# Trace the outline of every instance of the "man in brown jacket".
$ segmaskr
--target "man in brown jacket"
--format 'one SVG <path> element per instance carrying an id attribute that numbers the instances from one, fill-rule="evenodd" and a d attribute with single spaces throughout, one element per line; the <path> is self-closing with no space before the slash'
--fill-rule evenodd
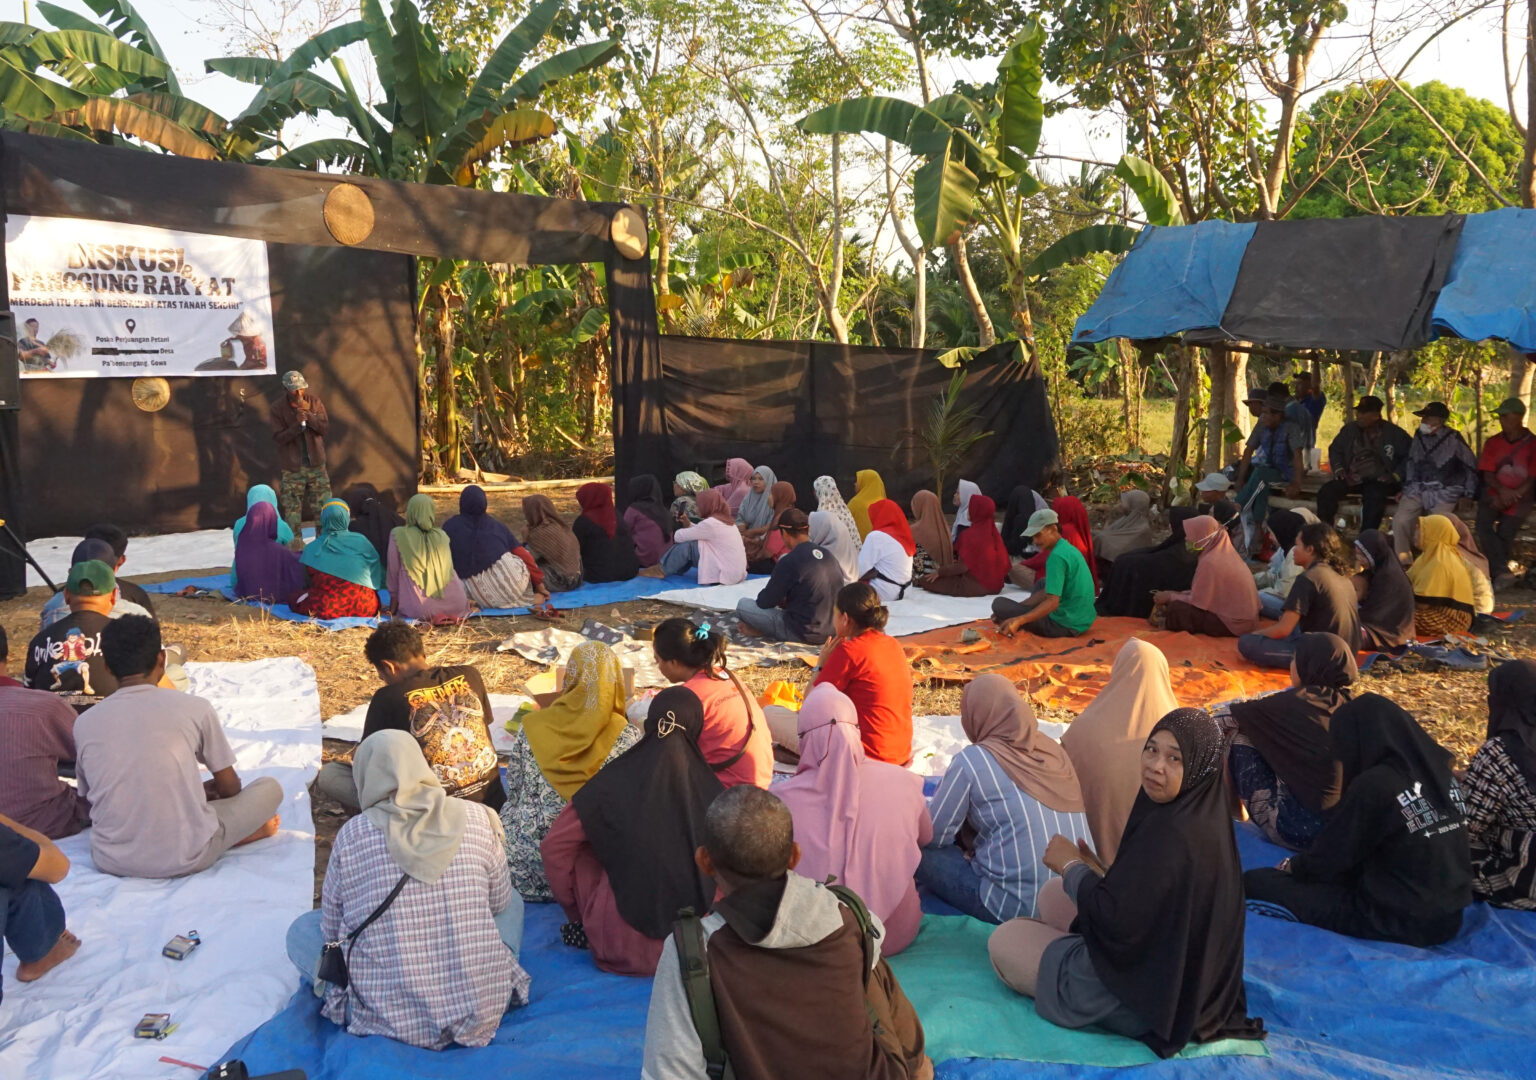
<path id="1" fill-rule="evenodd" d="M 299 371 L 288 371 L 281 378 L 287 394 L 271 406 L 269 421 L 278 448 L 281 473 L 279 496 L 281 514 L 298 540 L 307 496 L 311 499 L 317 520 L 321 507 L 332 498 L 326 463 L 325 439 L 328 429 L 328 417 L 321 399 L 309 392 L 307 381 Z"/>
<path id="2" fill-rule="evenodd" d="M 800 856 L 789 809 L 774 795 L 751 785 L 738 785 L 717 796 L 707 810 L 704 841 L 695 858 L 700 869 L 713 878 L 722 895 L 702 922 L 703 956 L 718 1023 L 719 1042 L 736 1080 L 931 1080 L 934 1067 L 925 1053 L 921 1022 L 878 950 L 869 955 L 857 917 L 830 889 L 792 872 Z M 664 945 L 653 984 L 642 1067 L 642 1080 L 708 1080 L 705 1051 L 694 1017 L 674 933 Z M 875 916 L 868 916 L 876 933 L 884 933 Z"/>

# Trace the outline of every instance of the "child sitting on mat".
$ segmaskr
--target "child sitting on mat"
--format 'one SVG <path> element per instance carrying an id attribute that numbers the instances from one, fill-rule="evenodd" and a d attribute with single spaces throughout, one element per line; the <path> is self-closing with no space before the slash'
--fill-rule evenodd
<path id="1" fill-rule="evenodd" d="M 691 987 L 686 985 L 676 937 L 690 932 L 690 923 L 681 923 L 662 948 L 648 1014 L 642 1076 L 658 1078 L 700 1080 L 711 1074 L 691 998 L 707 997 L 718 1020 L 710 1046 L 740 1076 L 932 1078 L 934 1068 L 925 1053 L 921 1022 L 888 966 L 868 944 L 857 914 L 826 887 L 792 872 L 800 857 L 789 809 L 771 793 L 742 785 L 719 795 L 707 810 L 704 841 L 695 854 L 698 868 L 713 880 L 721 895 L 701 924 L 691 924 L 700 957 L 710 970 Z M 883 929 L 872 914 L 868 919 L 877 936 Z"/>

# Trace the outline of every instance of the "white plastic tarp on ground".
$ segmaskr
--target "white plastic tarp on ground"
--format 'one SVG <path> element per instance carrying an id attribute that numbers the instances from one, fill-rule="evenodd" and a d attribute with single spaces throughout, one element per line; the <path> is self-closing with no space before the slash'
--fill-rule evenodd
<path id="1" fill-rule="evenodd" d="M 903 600 L 884 602 L 891 614 L 885 631 L 892 636 L 900 637 L 986 618 L 991 615 L 993 596 L 975 598 L 942 596 L 913 587 L 908 589 Z M 687 607 L 733 611 L 741 598 L 756 598 L 765 583 L 759 578 L 736 585 L 722 585 L 657 593 L 653 599 Z M 1022 601 L 1026 593 L 1016 586 L 1007 585 L 1001 595 Z"/>
<path id="2" fill-rule="evenodd" d="M 231 528 L 130 538 L 122 571 L 126 577 L 231 566 L 233 559 L 233 541 Z M 62 586 L 69 572 L 71 554 L 82 537 L 50 537 L 27 542 L 27 549 L 58 586 Z M 27 569 L 27 587 L 41 586 L 46 584 L 30 564 Z"/>
<path id="3" fill-rule="evenodd" d="M 4 1080 L 194 1080 L 198 1072 L 160 1061 L 161 1056 L 208 1067 L 238 1038 L 269 1019 L 288 1002 L 300 981 L 284 950 L 289 922 L 312 907 L 315 840 L 307 787 L 319 767 L 321 746 L 319 697 L 314 672 L 297 658 L 275 658 L 246 663 L 188 663 L 192 691 L 215 705 L 237 756 L 237 768 L 244 781 L 271 775 L 284 786 L 279 835 L 227 853 L 208 872 L 168 881 L 117 878 L 97 872 L 91 864 L 88 831 L 60 842 L 73 867 L 58 891 L 66 908 L 68 925 L 83 941 L 78 954 L 34 984 L 16 982 L 14 955 L 4 956 L 4 1000 L 0 1007 L 0 1077 Z M 143 1014 L 168 1011 L 181 1027 L 163 1041 L 133 1039 L 132 1030 Z M 196 929 L 204 944 L 183 962 L 163 958 L 159 951 L 171 937 Z"/>

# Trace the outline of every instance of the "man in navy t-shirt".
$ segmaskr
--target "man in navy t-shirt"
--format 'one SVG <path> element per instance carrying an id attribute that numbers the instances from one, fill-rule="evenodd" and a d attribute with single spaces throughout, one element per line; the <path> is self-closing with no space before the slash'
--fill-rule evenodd
<path id="1" fill-rule="evenodd" d="M 809 542 L 807 514 L 797 508 L 790 508 L 780 515 L 778 528 L 788 550 L 779 559 L 767 583 L 755 599 L 744 598 L 737 602 L 736 613 L 745 631 L 780 640 L 817 645 L 824 643 L 833 634 L 833 608 L 837 593 L 845 583 L 840 565 L 827 550 Z"/>

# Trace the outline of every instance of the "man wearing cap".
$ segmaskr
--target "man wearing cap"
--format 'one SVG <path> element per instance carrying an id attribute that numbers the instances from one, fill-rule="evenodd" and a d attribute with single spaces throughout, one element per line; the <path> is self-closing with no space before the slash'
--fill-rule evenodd
<path id="1" fill-rule="evenodd" d="M 113 568 L 115 577 L 118 558 L 110 542 L 103 539 L 88 537 L 77 544 L 72 555 L 72 565 L 88 561 L 100 561 Z M 63 591 L 54 594 L 45 604 L 40 614 L 40 629 L 44 629 L 68 615 L 70 611 Z M 153 618 L 153 612 L 126 597 L 122 582 L 117 582 L 117 600 L 108 615 L 114 619 L 130 614 L 147 615 Z"/>
<path id="2" fill-rule="evenodd" d="M 1251 522 L 1262 522 L 1267 518 L 1269 491 L 1284 483 L 1286 496 L 1293 499 L 1299 496 L 1301 479 L 1305 471 L 1304 460 L 1305 438 L 1299 426 L 1285 417 L 1288 400 L 1281 394 L 1269 394 L 1266 399 L 1257 424 L 1247 440 L 1238 474 L 1240 489 L 1237 502 Z"/>
<path id="3" fill-rule="evenodd" d="M 1326 407 L 1326 398 L 1319 387 L 1315 387 L 1310 372 L 1304 370 L 1294 373 L 1291 390 L 1293 397 L 1287 408 L 1286 417 L 1297 423 L 1306 437 L 1306 445 L 1309 450 L 1316 445 L 1316 436 L 1321 417 Z"/>
<path id="4" fill-rule="evenodd" d="M 101 633 L 111 621 L 111 612 L 118 598 L 114 573 L 107 562 L 93 559 L 73 564 L 64 591 L 69 613 L 40 632 L 29 643 L 25 660 L 25 682 L 29 688 L 53 692 L 81 713 L 116 689 L 118 683 L 106 666 L 100 651 Z"/>
<path id="5" fill-rule="evenodd" d="M 1038 549 L 1046 553 L 1044 586 L 1022 603 L 1000 595 L 993 600 L 992 617 L 1002 633 L 1010 637 L 1020 630 L 1044 637 L 1074 637 L 1082 635 L 1091 627 L 1096 616 L 1094 584 L 1092 574 L 1082 554 L 1073 544 L 1063 541 L 1057 513 L 1049 508 L 1032 513 L 1024 531 Z"/>
<path id="6" fill-rule="evenodd" d="M 787 550 L 778 560 L 767 582 L 755 599 L 744 597 L 738 601 L 736 612 L 744 631 L 777 640 L 821 645 L 834 634 L 833 611 L 836 595 L 844 583 L 841 567 L 830 553 L 808 540 L 809 521 L 805 512 L 793 507 L 780 514 L 778 528 Z"/>
<path id="7" fill-rule="evenodd" d="M 282 515 L 296 538 L 300 536 L 306 495 L 317 510 L 332 498 L 326 463 L 325 439 L 328 429 L 328 417 L 322 401 L 309 390 L 306 378 L 299 371 L 288 371 L 281 378 L 287 393 L 270 408 L 270 425 L 278 447 L 281 474 L 279 494 Z"/>
<path id="8" fill-rule="evenodd" d="M 1447 425 L 1450 414 L 1445 402 L 1431 401 L 1413 414 L 1421 419 L 1408 454 L 1403 488 L 1393 520 L 1392 531 L 1395 552 L 1402 561 L 1411 557 L 1416 541 L 1418 519 L 1425 515 L 1455 516 L 1459 500 L 1473 498 L 1477 488 L 1477 458 L 1459 431 Z"/>
<path id="9" fill-rule="evenodd" d="M 1361 396 L 1355 407 L 1355 419 L 1345 424 L 1329 446 L 1329 462 L 1332 478 L 1319 488 L 1316 503 L 1319 520 L 1334 523 L 1340 501 L 1346 494 L 1357 493 L 1362 497 L 1362 530 L 1379 528 L 1385 513 L 1387 500 L 1400 488 L 1412 439 L 1406 431 L 1383 418 L 1384 403 L 1378 396 Z"/>
<path id="10" fill-rule="evenodd" d="M 1536 441 L 1524 423 L 1526 407 L 1519 398 L 1508 398 L 1496 409 L 1502 431 L 1485 440 L 1478 466 L 1484 481 L 1476 522 L 1477 541 L 1489 561 L 1496 587 L 1508 586 L 1515 578 L 1510 571 L 1511 545 L 1532 510 L 1533 477 L 1536 473 Z"/>

